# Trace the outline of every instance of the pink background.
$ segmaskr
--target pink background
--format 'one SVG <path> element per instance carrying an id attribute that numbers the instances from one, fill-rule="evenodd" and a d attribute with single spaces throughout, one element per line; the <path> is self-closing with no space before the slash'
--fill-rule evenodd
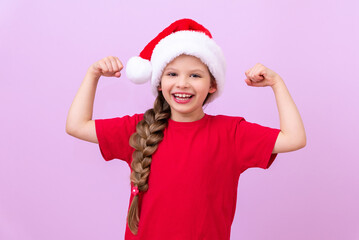
<path id="1" fill-rule="evenodd" d="M 1 129 L 0 142 L 0 240 L 123 239 L 130 191 L 129 168 L 123 161 L 115 160 L 107 163 L 103 160 L 97 145 L 76 139 L 65 133 L 65 124 L 68 110 L 88 67 L 94 62 L 109 55 L 118 56 L 125 64 L 130 57 L 138 54 L 153 37 L 173 21 L 185 17 L 193 18 L 209 28 L 218 44 L 222 46 L 228 65 L 227 82 L 222 97 L 210 104 L 205 111 L 210 114 L 222 114 L 243 116 L 249 121 L 272 127 L 280 127 L 274 96 L 270 88 L 250 88 L 244 82 L 244 72 L 258 62 L 276 71 L 285 81 L 300 111 L 307 133 L 307 146 L 299 151 L 280 154 L 268 171 L 256 168 L 247 171 L 240 177 L 236 215 L 232 226 L 231 239 L 256 240 L 301 240 L 306 239 L 359 240 L 358 121 L 358 72 L 359 68 L 358 49 L 358 0 L 337 1 L 281 0 L 212 1 L 166 0 L 146 1 L 89 1 L 1 0 L 0 5 L 0 79 Z M 154 100 L 148 84 L 139 86 L 123 78 L 101 78 L 95 101 L 94 118 L 107 118 L 142 112 L 151 106 Z"/>

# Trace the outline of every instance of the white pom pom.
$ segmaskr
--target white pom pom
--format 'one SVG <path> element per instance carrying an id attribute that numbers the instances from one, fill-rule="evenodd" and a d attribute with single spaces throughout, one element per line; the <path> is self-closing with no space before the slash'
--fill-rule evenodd
<path id="1" fill-rule="evenodd" d="M 130 58 L 126 66 L 126 75 L 128 79 L 137 84 L 142 84 L 150 80 L 152 75 L 152 67 L 151 62 L 147 60 L 137 56 Z"/>

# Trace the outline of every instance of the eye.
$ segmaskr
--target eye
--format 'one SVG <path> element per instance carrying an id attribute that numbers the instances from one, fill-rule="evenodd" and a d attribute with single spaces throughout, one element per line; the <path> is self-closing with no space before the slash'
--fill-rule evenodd
<path id="1" fill-rule="evenodd" d="M 191 77 L 198 78 L 202 77 L 201 76 L 197 74 L 191 74 Z"/>
<path id="2" fill-rule="evenodd" d="M 177 76 L 177 74 L 173 72 L 170 72 L 166 74 L 169 76 L 173 76 L 171 77 Z"/>

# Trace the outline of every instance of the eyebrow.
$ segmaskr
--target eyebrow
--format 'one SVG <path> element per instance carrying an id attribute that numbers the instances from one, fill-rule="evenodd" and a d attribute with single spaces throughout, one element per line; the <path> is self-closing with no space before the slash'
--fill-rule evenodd
<path id="1" fill-rule="evenodd" d="M 188 72 L 197 72 L 195 71 L 199 72 L 198 71 L 202 73 L 204 73 L 204 71 L 198 68 L 193 68 L 195 69 L 189 69 Z M 164 70 L 165 71 L 171 70 L 178 71 L 177 69 L 172 67 L 169 67 Z"/>

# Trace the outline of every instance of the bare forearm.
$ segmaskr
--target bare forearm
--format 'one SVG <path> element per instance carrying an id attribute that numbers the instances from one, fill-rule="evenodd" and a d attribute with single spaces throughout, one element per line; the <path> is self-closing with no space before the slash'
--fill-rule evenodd
<path id="1" fill-rule="evenodd" d="M 119 78 L 121 75 L 120 71 L 122 70 L 123 66 L 120 60 L 116 57 L 112 56 L 108 56 L 96 62 L 90 66 L 76 95 L 69 110 L 66 123 L 66 132 L 71 135 L 77 138 L 91 142 L 98 143 L 95 120 L 92 120 L 94 100 L 97 86 L 100 76 L 111 77 L 115 77 Z"/>
<path id="2" fill-rule="evenodd" d="M 287 152 L 297 150 L 304 147 L 306 144 L 306 136 L 302 120 L 298 110 L 282 78 L 277 73 L 261 64 L 257 63 L 256 65 L 245 72 L 246 77 L 245 81 L 248 86 L 260 87 L 271 86 L 275 95 L 278 110 L 280 119 L 280 131 L 273 150 L 273 153 Z"/>
<path id="3" fill-rule="evenodd" d="M 278 75 L 278 81 L 272 87 L 273 91 L 275 95 L 280 121 L 280 125 L 281 133 L 284 137 L 282 140 L 290 142 L 293 149 L 285 149 L 281 150 L 289 151 L 301 148 L 305 146 L 306 142 L 306 136 L 304 126 L 299 112 L 285 84 L 283 80 Z"/>
<path id="4" fill-rule="evenodd" d="M 88 71 L 85 76 L 77 93 L 72 103 L 68 113 L 66 125 L 66 129 L 71 131 L 72 130 L 80 127 L 87 123 L 90 120 L 92 120 L 94 100 L 99 77 L 92 73 L 93 72 Z"/>

